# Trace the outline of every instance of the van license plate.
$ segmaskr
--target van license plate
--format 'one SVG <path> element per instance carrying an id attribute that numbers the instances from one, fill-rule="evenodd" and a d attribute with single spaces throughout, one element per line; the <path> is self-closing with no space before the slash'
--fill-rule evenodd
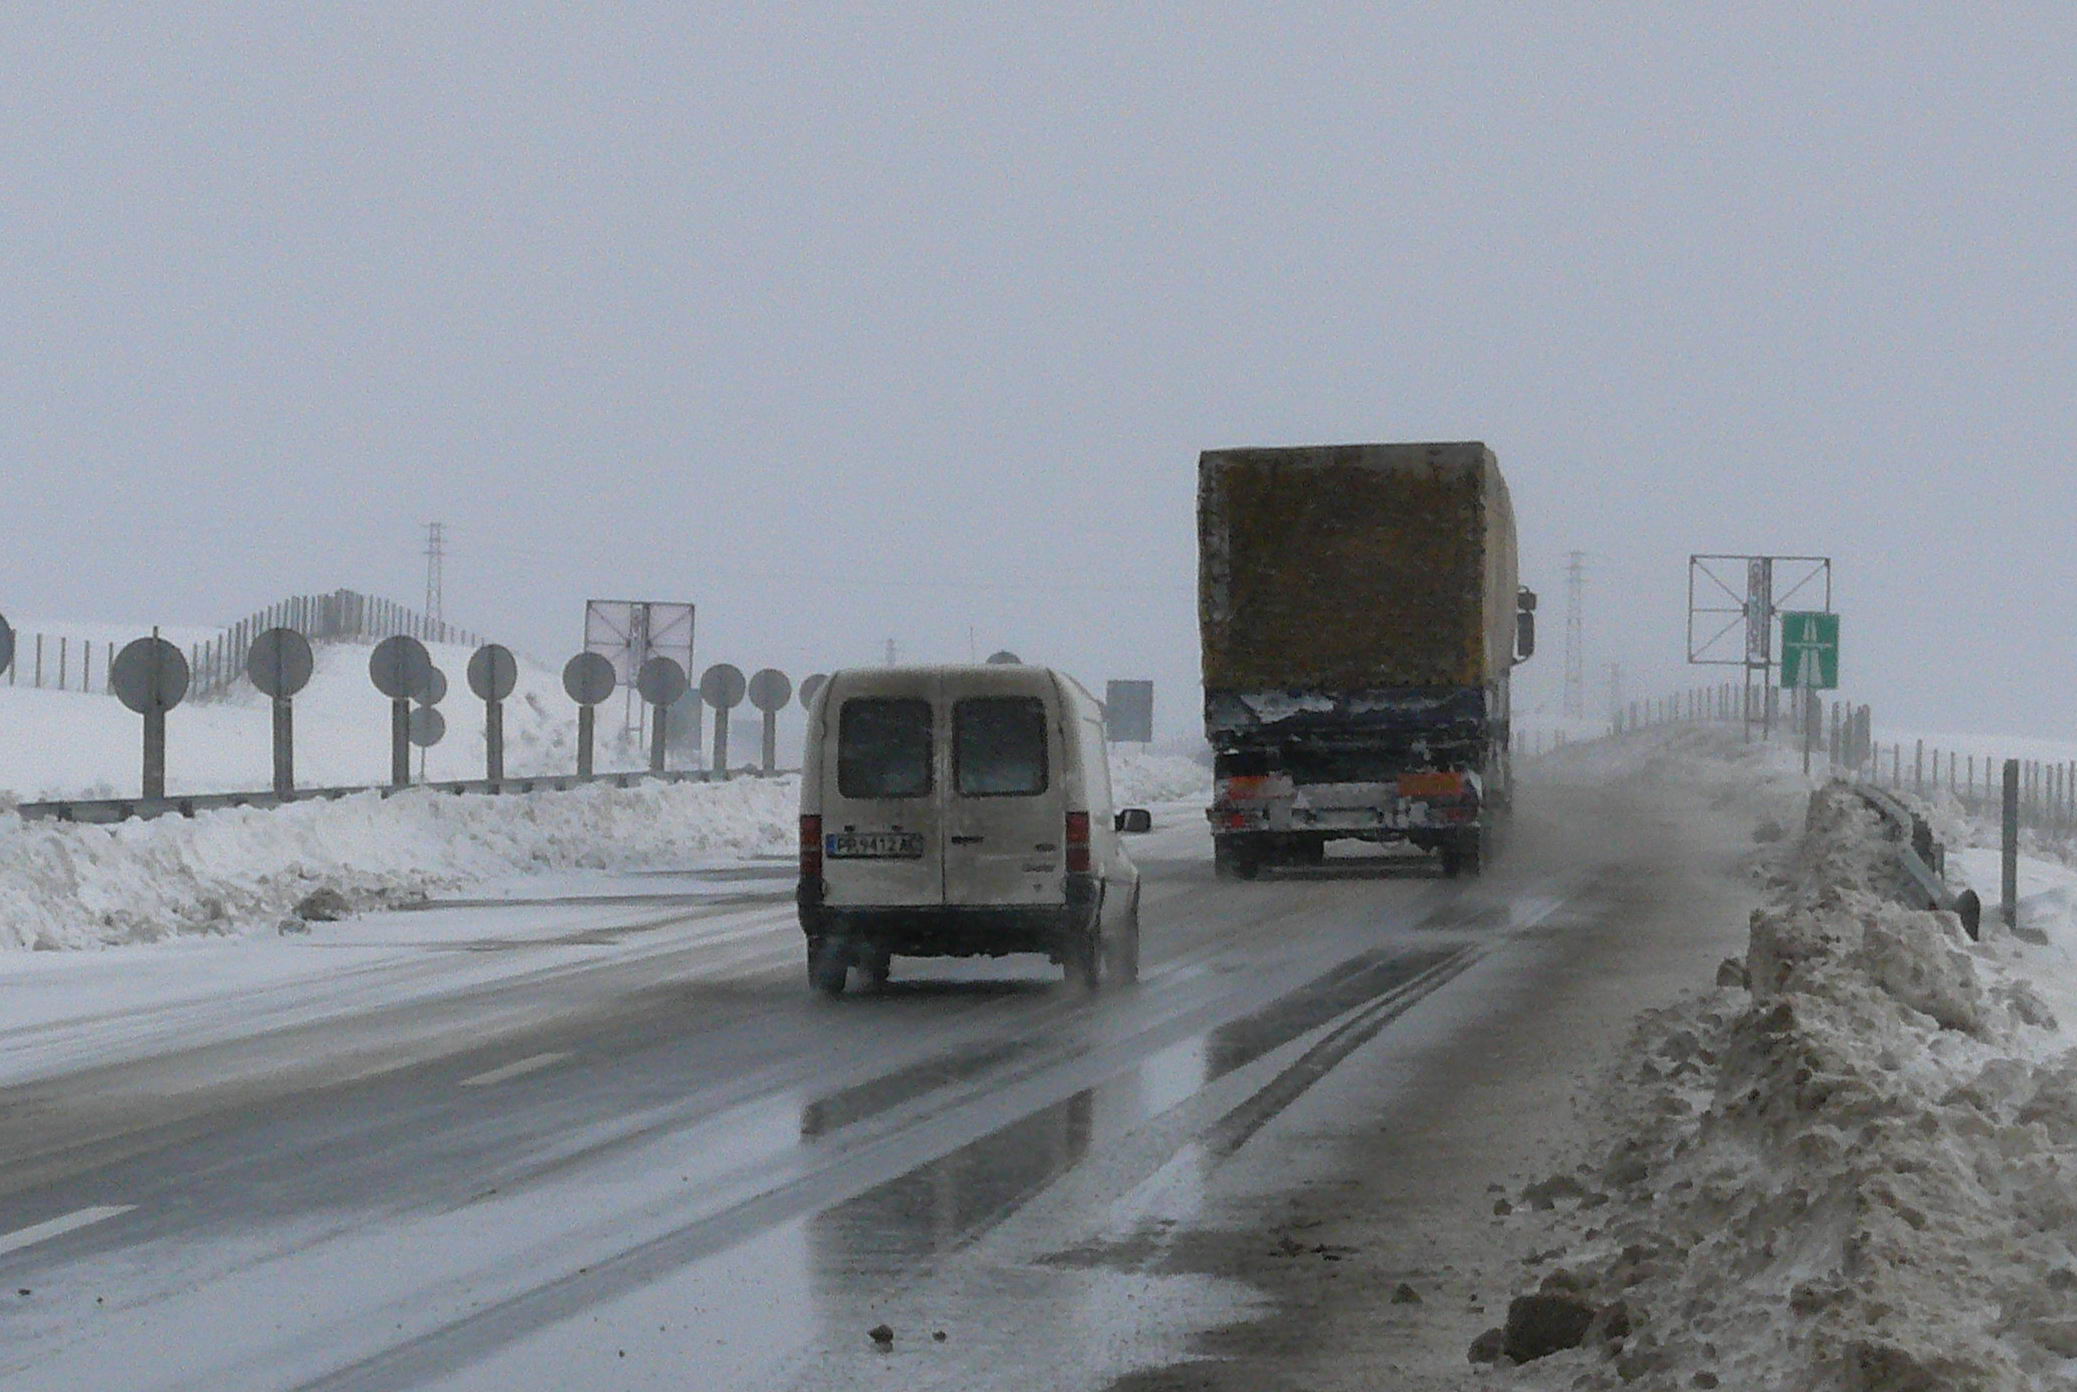
<path id="1" fill-rule="evenodd" d="M 827 833 L 825 852 L 829 858 L 921 858 L 924 853 L 924 835 L 918 832 Z"/>

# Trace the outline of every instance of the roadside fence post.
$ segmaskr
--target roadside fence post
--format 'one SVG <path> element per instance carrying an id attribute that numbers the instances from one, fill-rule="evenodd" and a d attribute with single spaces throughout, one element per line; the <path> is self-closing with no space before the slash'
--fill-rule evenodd
<path id="1" fill-rule="evenodd" d="M 2020 768 L 2017 760 L 2007 759 L 2003 764 L 2001 911 L 2007 927 L 2016 927 L 2017 869 L 2020 804 L 2019 800 Z"/>

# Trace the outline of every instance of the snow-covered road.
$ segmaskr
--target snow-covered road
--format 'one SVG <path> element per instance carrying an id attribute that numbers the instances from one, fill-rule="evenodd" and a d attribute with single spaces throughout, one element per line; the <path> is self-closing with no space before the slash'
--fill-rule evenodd
<path id="1" fill-rule="evenodd" d="M 1146 974 L 1138 987 L 1082 998 L 1042 962 L 900 963 L 890 989 L 827 1002 L 804 988 L 788 860 L 757 851 L 651 873 L 589 871 L 510 876 L 289 937 L 206 939 L 100 953 L 18 955 L 0 985 L 23 1008 L 0 1033 L 0 1291 L 0 1386 L 27 1388 L 849 1388 L 870 1381 L 917 1388 L 1535 1388 L 1620 1382 L 1625 1351 L 1680 1375 L 1794 1367 L 1799 1325 L 1755 1295 L 1734 1331 L 1666 1314 L 1670 1300 L 1737 1289 L 1745 1228 L 1704 1226 L 1682 1241 L 1717 1265 L 1667 1268 L 1638 1287 L 1662 1323 L 1627 1349 L 1593 1347 L 1515 1368 L 1471 1365 L 1465 1352 L 1527 1283 L 1624 1259 L 1607 1237 L 1687 1220 L 1685 1201 L 1608 1164 L 1630 1136 L 1684 1156 L 1699 1104 L 1691 1071 L 1665 1072 L 1666 1049 L 1745 1026 L 1744 988 L 1721 984 L 1720 960 L 1748 959 L 1747 913 L 1789 889 L 1829 913 L 1795 856 L 1806 785 L 1772 752 L 1677 729 L 1554 759 L 1531 784 L 1505 853 L 1483 881 L 1443 882 L 1424 861 L 1334 863 L 1249 884 L 1215 883 L 1197 803 L 1171 802 L 1135 848 L 1146 872 Z M 2023 1001 L 1995 974 L 2065 960 L 2077 890 L 2035 867 L 2026 909 L 2054 931 L 2026 963 L 2009 942 L 1976 955 L 1999 1001 Z M 1959 1047 L 1908 1011 L 1881 1026 L 2007 1080 L 1995 1030 Z M 1910 953 L 1853 1002 L 1919 990 Z M 1891 942 L 1932 916 L 1880 909 Z M 1740 1170 L 1740 1194 L 1795 1176 Z M 1948 959 L 1936 923 L 1923 970 Z"/>
<path id="2" fill-rule="evenodd" d="M 1056 1317 L 1085 1331 L 1054 1385 L 1091 1385 L 1179 1352 L 1181 1335 L 1247 1307 L 1247 1286 L 1045 1256 L 1174 1227 L 1291 1102 L 1349 1053 L 1377 1047 L 1447 999 L 1474 1016 L 1556 953 L 1552 933 L 1598 894 L 1594 869 L 1523 845 L 1507 869 L 1475 887 L 1439 881 L 1424 862 L 1239 885 L 1213 883 L 1199 812 L 1177 806 L 1139 847 L 1148 872 L 1146 980 L 1091 1002 L 1066 990 L 1043 962 L 914 964 L 884 993 L 827 1003 L 804 990 L 785 862 L 751 860 L 676 876 L 504 886 L 505 899 L 367 916 L 295 938 L 236 943 L 238 992 L 208 989 L 210 949 L 167 954 L 195 979 L 131 1009 L 113 989 L 93 1016 L 50 1017 L 12 1037 L 13 1083 L 0 1097 L 0 1269 L 17 1296 L 0 1308 L 0 1385 L 12 1387 L 841 1386 L 896 1357 L 909 1385 L 976 1386 L 979 1368 L 1030 1386 L 995 1340 L 1041 1337 Z M 904 1331 L 889 1353 L 863 1333 L 884 1318 Z M 948 1339 L 931 1340 L 917 1300 L 936 1308 Z"/>

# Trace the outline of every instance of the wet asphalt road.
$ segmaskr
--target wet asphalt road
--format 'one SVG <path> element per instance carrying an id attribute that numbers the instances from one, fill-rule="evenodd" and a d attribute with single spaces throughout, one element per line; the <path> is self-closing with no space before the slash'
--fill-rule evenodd
<path id="1" fill-rule="evenodd" d="M 183 1079 L 220 1076 L 173 1052 L 149 1065 L 147 1090 L 89 1073 L 0 1092 L 0 1387 L 316 1388 L 849 1385 L 827 1349 L 857 1346 L 881 1295 L 926 1281 L 1047 1197 L 1072 1189 L 1094 1207 L 1144 1197 L 1183 1153 L 1211 1167 L 1402 1012 L 1593 889 L 1593 865 L 1555 854 L 1514 856 L 1480 883 L 1443 882 L 1423 861 L 1338 865 L 1243 885 L 1214 883 L 1202 826 L 1180 817 L 1134 846 L 1146 878 L 1142 983 L 1088 999 L 1040 959 L 899 963 L 890 987 L 829 1002 L 807 992 L 785 865 L 748 870 L 725 902 L 598 904 L 598 927 L 521 947 L 544 966 L 473 997 L 373 1011 L 346 1027 L 282 1031 L 241 1047 L 289 1060 L 399 1034 L 432 1041 L 358 1078 L 243 1066 L 232 1083 L 189 1089 Z M 1101 1382 L 1102 1359 L 1075 1370 L 1031 1349 L 1053 1376 L 1005 1371 L 1009 1387 Z M 527 1012 L 512 1015 L 510 993 L 533 992 Z"/>

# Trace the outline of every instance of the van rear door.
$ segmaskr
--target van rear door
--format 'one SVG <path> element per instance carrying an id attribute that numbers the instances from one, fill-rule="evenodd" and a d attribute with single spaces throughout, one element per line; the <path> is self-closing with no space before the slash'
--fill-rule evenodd
<path id="1" fill-rule="evenodd" d="M 841 693 L 835 712 L 836 758 L 824 761 L 823 822 L 825 902 L 833 906 L 930 907 L 944 903 L 943 824 L 940 807 L 942 788 L 938 679 L 933 673 L 898 673 Z"/>
<path id="2" fill-rule="evenodd" d="M 1064 757 L 1046 687 L 1034 683 L 1031 690 L 955 694 L 950 701 L 950 784 L 946 798 L 945 899 L 951 905 L 1059 904 L 1064 901 Z"/>

